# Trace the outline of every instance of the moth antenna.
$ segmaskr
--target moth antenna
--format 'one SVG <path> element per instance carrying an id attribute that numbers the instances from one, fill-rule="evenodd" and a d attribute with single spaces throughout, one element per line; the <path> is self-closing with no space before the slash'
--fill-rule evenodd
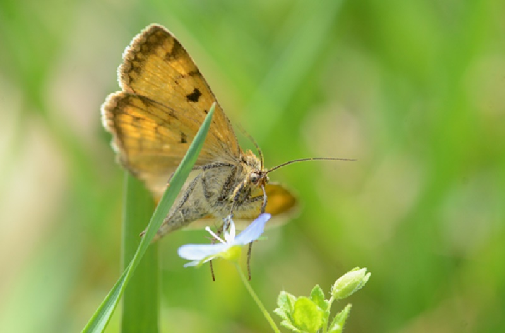
<path id="1" fill-rule="evenodd" d="M 305 158 L 288 161 L 279 165 L 276 166 L 266 171 L 266 173 L 270 173 L 271 172 L 287 165 L 299 162 L 308 161 L 319 161 L 323 160 L 340 161 L 356 161 L 356 159 L 336 158 L 316 157 L 314 158 Z"/>
<path id="2" fill-rule="evenodd" d="M 238 127 L 241 132 L 252 142 L 256 149 L 260 158 L 261 164 L 261 170 L 263 170 L 264 166 L 264 158 L 261 150 L 259 146 L 253 137 L 239 124 Z"/>

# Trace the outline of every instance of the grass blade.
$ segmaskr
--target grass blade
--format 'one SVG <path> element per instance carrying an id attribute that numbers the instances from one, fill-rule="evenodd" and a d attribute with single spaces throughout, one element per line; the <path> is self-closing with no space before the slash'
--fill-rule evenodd
<path id="1" fill-rule="evenodd" d="M 160 287 L 159 282 L 158 246 L 155 242 L 147 250 L 136 269 L 124 292 L 121 322 L 121 333 L 145 332 L 158 332 L 159 304 Z M 125 190 L 123 224 L 123 265 L 125 270 L 134 256 L 141 240 L 139 233 L 144 230 L 155 208 L 152 196 L 141 181 L 126 172 L 125 177 Z"/>
<path id="2" fill-rule="evenodd" d="M 202 147 L 210 125 L 215 106 L 213 105 L 210 110 L 181 163 L 175 172 L 169 187 L 163 195 L 150 221 L 146 232 L 132 260 L 121 276 L 87 324 L 83 331 L 85 333 L 93 332 L 94 333 L 103 332 L 109 321 L 123 293 L 126 286 L 155 235 L 169 211 L 191 170 L 195 162 Z"/>

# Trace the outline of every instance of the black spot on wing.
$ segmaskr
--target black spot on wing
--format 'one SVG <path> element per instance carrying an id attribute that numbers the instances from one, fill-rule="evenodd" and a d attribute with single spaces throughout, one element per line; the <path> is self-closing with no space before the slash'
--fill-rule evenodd
<path id="1" fill-rule="evenodd" d="M 174 42 L 173 46 L 171 50 L 165 54 L 165 59 L 168 61 L 175 61 L 175 60 L 187 57 L 187 53 L 180 43 L 176 40 L 174 40 Z"/>
<path id="2" fill-rule="evenodd" d="M 180 143 L 187 143 L 187 137 L 185 133 L 181 132 L 181 136 Z"/>
<path id="3" fill-rule="evenodd" d="M 199 99 L 202 94 L 201 93 L 198 88 L 194 88 L 193 92 L 187 95 L 186 94 L 186 99 L 191 102 L 198 102 Z"/>

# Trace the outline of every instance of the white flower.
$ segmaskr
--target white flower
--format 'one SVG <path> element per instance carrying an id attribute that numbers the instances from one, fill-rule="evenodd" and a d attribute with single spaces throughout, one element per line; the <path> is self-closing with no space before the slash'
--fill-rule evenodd
<path id="1" fill-rule="evenodd" d="M 178 250 L 179 256 L 184 259 L 191 260 L 191 262 L 185 264 L 184 267 L 193 266 L 199 266 L 208 261 L 218 258 L 223 258 L 231 260 L 237 260 L 240 254 L 241 247 L 250 243 L 258 239 L 264 230 L 264 226 L 271 216 L 269 213 L 263 213 L 248 226 L 248 227 L 235 237 L 235 226 L 233 220 L 230 218 L 225 219 L 225 224 L 229 223 L 229 232 L 225 229 L 224 234 L 224 241 L 207 227 L 206 230 L 220 243 L 212 244 L 189 244 L 181 246 Z"/>

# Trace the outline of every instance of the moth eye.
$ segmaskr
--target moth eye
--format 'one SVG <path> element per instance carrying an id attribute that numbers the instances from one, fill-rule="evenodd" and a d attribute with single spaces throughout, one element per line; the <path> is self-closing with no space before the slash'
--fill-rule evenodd
<path id="1" fill-rule="evenodd" d="M 252 183 L 256 183 L 255 184 L 258 182 L 260 176 L 256 173 L 252 173 L 250 178 Z"/>

